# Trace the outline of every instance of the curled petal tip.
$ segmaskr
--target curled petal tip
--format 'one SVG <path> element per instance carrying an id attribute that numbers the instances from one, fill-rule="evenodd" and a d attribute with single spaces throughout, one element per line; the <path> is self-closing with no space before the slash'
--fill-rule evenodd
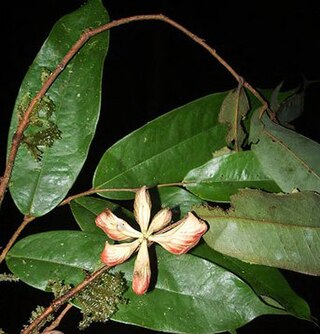
<path id="1" fill-rule="evenodd" d="M 133 291 L 138 295 L 142 295 L 142 294 L 146 293 L 149 287 L 151 275 L 150 263 L 148 251 L 147 240 L 144 239 L 142 242 L 140 249 L 139 249 L 137 257 L 135 261 L 134 268 L 132 287 Z"/>
<path id="2" fill-rule="evenodd" d="M 148 226 L 150 218 L 151 210 L 151 202 L 149 193 L 146 186 L 144 186 L 139 189 L 138 190 L 135 195 L 134 208 L 134 212 L 135 218 L 139 225 L 140 225 L 141 231 L 142 233 L 146 233 Z"/>
<path id="3" fill-rule="evenodd" d="M 180 224 L 174 228 L 164 233 L 149 236 L 149 240 L 159 243 L 163 247 L 170 252 L 177 255 L 186 253 L 197 244 L 202 236 L 207 230 L 207 226 L 205 222 L 199 219 L 190 212 L 189 212 L 186 217 L 182 219 Z"/>
<path id="4" fill-rule="evenodd" d="M 98 215 L 95 221 L 97 226 L 101 228 L 110 238 L 114 240 L 119 241 L 129 240 L 133 238 L 139 238 L 141 234 L 130 226 L 128 223 L 114 215 L 111 210 L 107 209 Z"/>
<path id="5" fill-rule="evenodd" d="M 101 254 L 101 261 L 107 265 L 111 267 L 122 263 L 126 261 L 133 253 L 138 247 L 140 243 L 140 240 L 136 240 L 130 243 L 125 243 L 112 245 L 107 242 L 106 243 L 104 249 Z"/>

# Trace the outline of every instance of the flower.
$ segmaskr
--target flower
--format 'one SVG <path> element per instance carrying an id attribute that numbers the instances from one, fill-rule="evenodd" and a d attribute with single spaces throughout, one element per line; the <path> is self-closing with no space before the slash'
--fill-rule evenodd
<path id="1" fill-rule="evenodd" d="M 151 208 L 151 202 L 149 193 L 145 185 L 136 192 L 134 203 L 134 215 L 136 220 L 140 227 L 140 231 L 136 230 L 125 221 L 113 214 L 111 210 L 107 209 L 98 215 L 96 219 L 96 225 L 102 229 L 110 238 L 116 241 L 126 241 L 126 242 L 115 244 L 106 243 L 101 255 L 102 262 L 111 267 L 125 262 L 134 252 L 138 251 L 137 257 L 135 261 L 132 286 L 133 291 L 139 295 L 144 294 L 148 289 L 151 276 L 150 262 L 148 250 L 148 245 L 154 242 L 158 243 L 164 248 L 171 253 L 179 255 L 187 252 L 198 243 L 203 234 L 207 231 L 207 224 L 190 212 L 182 219 L 174 224 L 171 229 L 169 225 L 172 218 L 172 213 L 170 209 L 166 208 L 160 210 L 153 218 L 150 224 Z M 161 232 L 164 228 L 166 230 Z"/>

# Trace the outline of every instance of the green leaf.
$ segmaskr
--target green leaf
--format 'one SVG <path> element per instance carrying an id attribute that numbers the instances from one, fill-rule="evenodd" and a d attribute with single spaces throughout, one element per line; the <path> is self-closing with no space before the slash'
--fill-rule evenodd
<path id="1" fill-rule="evenodd" d="M 304 89 L 300 89 L 300 90 L 291 96 L 281 103 L 278 110 L 277 111 L 277 118 L 280 123 L 284 126 L 288 126 L 290 122 L 291 122 L 298 118 L 302 113 L 304 109 L 305 90 Z"/>
<path id="2" fill-rule="evenodd" d="M 134 222 L 134 217 L 132 213 L 128 210 L 119 205 L 103 199 L 88 196 L 76 199 L 71 202 L 71 208 L 73 215 L 81 230 L 86 232 L 97 233 L 103 234 L 106 238 L 106 235 L 101 229 L 96 226 L 95 221 L 96 217 L 103 211 L 107 208 L 109 209 L 120 218 L 121 218 L 128 222 Z"/>
<path id="3" fill-rule="evenodd" d="M 223 202 L 229 202 L 232 194 L 236 193 L 239 188 L 256 188 L 277 193 L 280 189 L 273 180 L 268 177 L 262 170 L 262 168 L 254 152 L 250 151 L 244 151 L 242 152 L 234 152 L 215 157 L 203 165 L 192 170 L 188 173 L 184 179 L 186 183 L 186 188 L 202 199 L 210 201 Z"/>
<path id="4" fill-rule="evenodd" d="M 244 140 L 246 135 L 242 126 L 242 120 L 245 116 L 249 110 L 249 102 L 245 90 L 241 84 L 237 88 L 230 91 L 222 103 L 219 115 L 219 122 L 223 123 L 227 123 L 229 130 L 226 139 L 228 145 L 233 144 L 236 151 L 239 151 Z"/>
<path id="5" fill-rule="evenodd" d="M 215 333 L 238 328 L 261 314 L 286 314 L 286 312 L 266 305 L 255 295 L 249 286 L 235 275 L 209 261 L 188 254 L 181 256 L 173 256 L 161 248 L 157 247 L 158 274 L 155 289 L 141 297 L 135 296 L 130 288 L 127 294 L 130 301 L 129 306 L 125 307 L 120 306 L 113 319 L 127 323 L 135 324 L 152 329 L 176 333 Z M 129 282 L 132 276 L 133 264 L 133 259 L 117 267 L 124 272 Z M 186 321 L 192 318 L 192 322 Z"/>
<path id="6" fill-rule="evenodd" d="M 171 208 L 173 212 L 177 211 L 179 219 L 183 217 L 187 213 L 192 210 L 195 205 L 205 204 L 205 201 L 202 200 L 188 191 L 182 188 L 176 187 L 161 187 L 157 189 L 159 194 L 161 205 L 163 207 L 167 207 Z"/>
<path id="7" fill-rule="evenodd" d="M 155 286 L 144 296 L 136 296 L 130 288 L 125 295 L 129 300 L 129 305 L 119 305 L 119 310 L 112 319 L 116 321 L 133 324 L 157 330 L 176 333 L 214 333 L 238 328 L 256 317 L 266 314 L 287 314 L 285 311 L 266 305 L 260 299 L 246 283 L 230 272 L 204 259 L 188 254 L 180 256 L 175 256 L 158 247 L 156 248 L 158 269 L 157 278 L 154 271 L 153 278 L 156 282 Z M 84 276 L 83 270 L 95 270 L 99 265 L 99 257 L 104 245 L 105 239 L 102 235 L 77 231 L 51 231 L 30 236 L 17 242 L 7 256 L 7 264 L 10 270 L 24 282 L 45 291 L 49 279 L 62 280 L 67 284 L 75 284 L 80 282 Z M 132 277 L 134 258 L 114 269 L 123 272 L 129 284 Z M 192 323 L 185 319 L 193 319 Z"/>
<path id="8" fill-rule="evenodd" d="M 265 266 L 246 263 L 235 258 L 227 256 L 212 249 L 205 243 L 203 242 L 191 251 L 192 254 L 206 259 L 228 270 L 238 276 L 250 286 L 260 298 L 269 304 L 273 305 L 277 305 L 290 313 L 294 316 L 307 320 L 311 320 L 310 309 L 305 300 L 304 300 L 294 292 L 284 277 L 278 269 Z"/>
<path id="9" fill-rule="evenodd" d="M 92 37 L 81 49 L 70 62 L 49 89 L 44 100 L 46 104 L 37 114 L 33 113 L 31 124 L 25 133 L 25 142 L 32 141 L 33 147 L 29 142 L 35 152 L 42 150 L 41 159 L 37 161 L 24 144 L 20 146 L 15 163 L 10 184 L 10 191 L 15 203 L 21 212 L 26 215 L 41 216 L 48 212 L 58 204 L 65 196 L 77 177 L 86 159 L 89 147 L 95 132 L 100 110 L 102 73 L 104 61 L 108 46 L 108 32 Z M 18 120 L 32 97 L 39 91 L 46 76 L 55 69 L 70 48 L 78 39 L 83 31 L 89 27 L 95 27 L 108 22 L 108 15 L 100 0 L 91 0 L 74 12 L 63 17 L 56 23 L 28 71 L 22 83 L 16 102 L 10 126 L 9 144 L 17 127 Z M 61 138 L 49 138 L 50 145 L 34 146 L 43 129 L 40 124 L 51 126 L 51 131 L 55 136 L 60 133 Z M 46 141 L 42 137 L 41 142 Z"/>
<path id="10" fill-rule="evenodd" d="M 259 108 L 252 117 L 251 121 L 250 140 L 252 143 L 252 149 L 256 154 L 262 166 L 264 172 L 275 181 L 284 192 L 290 192 L 295 189 L 320 191 L 320 145 L 314 141 L 300 134 L 274 123 L 264 114 L 260 121 L 258 116 Z"/>
<path id="11" fill-rule="evenodd" d="M 101 266 L 100 255 L 106 240 L 106 235 L 85 233 L 78 231 L 52 231 L 31 235 L 17 242 L 7 255 L 6 260 L 8 267 L 12 273 L 16 273 L 19 278 L 26 283 L 34 287 L 45 291 L 49 280 L 63 281 L 67 284 L 71 284 L 75 285 L 81 282 L 85 277 L 85 271 L 92 271 L 97 269 Z"/>
<path id="12" fill-rule="evenodd" d="M 93 183 L 94 188 L 133 188 L 145 185 L 150 186 L 161 184 L 181 181 L 189 170 L 198 166 L 209 160 L 213 151 L 225 146 L 226 127 L 218 122 L 218 115 L 220 107 L 226 93 L 218 93 L 201 98 L 168 113 L 148 123 L 119 141 L 106 151 L 99 163 L 95 172 Z M 103 192 L 101 196 L 118 199 L 128 199 L 133 198 L 133 193 L 117 192 Z"/>
<path id="13" fill-rule="evenodd" d="M 199 207 L 194 210 L 200 217 L 208 222 L 210 227 L 204 238 L 207 244 L 212 248 L 222 253 L 239 259 L 246 262 L 265 265 L 313 275 L 320 275 L 320 224 L 319 220 L 320 212 L 320 195 L 314 192 L 306 192 L 287 194 L 277 194 L 267 193 L 257 190 L 243 189 L 231 197 L 232 208 L 227 211 L 217 208 Z"/>

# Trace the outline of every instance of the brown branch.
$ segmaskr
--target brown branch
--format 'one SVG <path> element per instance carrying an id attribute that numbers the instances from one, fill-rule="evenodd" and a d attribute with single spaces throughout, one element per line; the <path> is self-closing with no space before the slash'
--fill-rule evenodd
<path id="1" fill-rule="evenodd" d="M 86 191 L 73 195 L 68 197 L 59 204 L 58 206 L 62 206 L 68 204 L 73 200 L 77 198 L 78 198 L 102 192 L 138 192 L 136 191 L 140 188 L 119 188 L 97 189 L 93 188 Z"/>
<path id="2" fill-rule="evenodd" d="M 21 334 L 27 334 L 32 333 L 43 320 L 51 314 L 55 312 L 64 304 L 71 299 L 80 291 L 90 284 L 93 281 L 97 278 L 103 273 L 110 269 L 105 265 L 93 273 L 89 276 L 83 281 L 75 287 L 68 291 L 68 292 L 52 301 L 50 305 L 27 327 L 23 330 L 22 330 Z"/>
<path id="3" fill-rule="evenodd" d="M 19 123 L 16 131 L 13 136 L 5 170 L 0 182 L 0 206 L 2 202 L 10 179 L 16 156 L 18 149 L 23 137 L 23 134 L 28 125 L 30 116 L 36 104 L 45 94 L 50 87 L 72 58 L 91 37 L 115 27 L 132 22 L 154 20 L 164 22 L 172 26 L 186 35 L 209 52 L 218 62 L 222 64 L 239 83 L 243 83 L 244 86 L 253 93 L 256 98 L 260 100 L 262 104 L 267 106 L 267 103 L 263 97 L 247 82 L 217 53 L 215 49 L 211 47 L 202 39 L 181 25 L 169 18 L 161 14 L 156 14 L 152 15 L 138 15 L 116 20 L 96 28 L 87 30 L 81 35 L 79 39 L 70 49 L 45 82 L 40 90 L 35 96 L 30 103 Z"/>
<path id="4" fill-rule="evenodd" d="M 68 303 L 65 307 L 61 312 L 57 318 L 48 326 L 44 329 L 42 334 L 48 333 L 49 332 L 53 330 L 57 327 L 58 327 L 60 323 L 64 317 L 67 313 L 73 306 L 72 304 Z"/>
<path id="5" fill-rule="evenodd" d="M 23 230 L 29 223 L 35 219 L 35 217 L 29 216 L 25 216 L 21 224 L 20 225 L 11 237 L 5 248 L 2 251 L 0 255 L 0 264 L 4 260 L 8 252 L 11 248 L 15 241 L 16 241 L 20 234 Z"/>

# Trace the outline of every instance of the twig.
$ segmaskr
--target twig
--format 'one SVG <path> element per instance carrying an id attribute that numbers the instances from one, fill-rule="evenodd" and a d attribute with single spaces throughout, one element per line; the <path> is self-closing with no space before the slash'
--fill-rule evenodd
<path id="1" fill-rule="evenodd" d="M 5 248 L 2 251 L 0 257 L 0 264 L 4 260 L 8 252 L 25 227 L 32 221 L 36 218 L 35 217 L 27 216 L 25 216 L 21 224 L 20 225 L 11 237 Z"/>
<path id="2" fill-rule="evenodd" d="M 62 206 L 68 204 L 73 200 L 77 198 L 78 198 L 94 194 L 102 192 L 135 192 L 140 188 L 115 188 L 101 189 L 97 189 L 93 188 L 86 191 L 73 195 L 68 197 L 59 204 L 58 206 Z"/>
<path id="3" fill-rule="evenodd" d="M 0 207 L 3 200 L 11 175 L 19 145 L 20 145 L 24 132 L 28 125 L 30 116 L 36 104 L 45 94 L 50 87 L 72 58 L 91 37 L 115 27 L 137 21 L 147 21 L 149 20 L 162 21 L 172 26 L 186 35 L 209 52 L 218 62 L 222 64 L 237 81 L 245 86 L 264 105 L 268 108 L 268 104 L 258 91 L 257 91 L 247 82 L 217 53 L 215 49 L 211 47 L 202 39 L 184 27 L 173 20 L 161 14 L 156 14 L 152 15 L 138 15 L 116 20 L 96 28 L 87 30 L 81 35 L 79 39 L 70 49 L 45 82 L 40 90 L 31 101 L 19 123 L 16 131 L 13 136 L 5 170 L 0 182 Z"/>
<path id="4" fill-rule="evenodd" d="M 73 306 L 72 304 L 68 303 L 65 308 L 64 308 L 56 319 L 48 326 L 44 329 L 42 334 L 44 334 L 55 329 L 57 327 L 58 327 L 61 321 L 66 314 Z"/>
<path id="5" fill-rule="evenodd" d="M 36 329 L 39 324 L 47 317 L 51 314 L 55 312 L 64 304 L 73 297 L 80 291 L 97 278 L 103 273 L 110 269 L 105 265 L 99 269 L 89 276 L 86 277 L 86 279 L 63 295 L 56 299 L 52 301 L 50 305 L 27 327 L 20 334 L 27 334 L 32 333 L 33 330 Z"/>

